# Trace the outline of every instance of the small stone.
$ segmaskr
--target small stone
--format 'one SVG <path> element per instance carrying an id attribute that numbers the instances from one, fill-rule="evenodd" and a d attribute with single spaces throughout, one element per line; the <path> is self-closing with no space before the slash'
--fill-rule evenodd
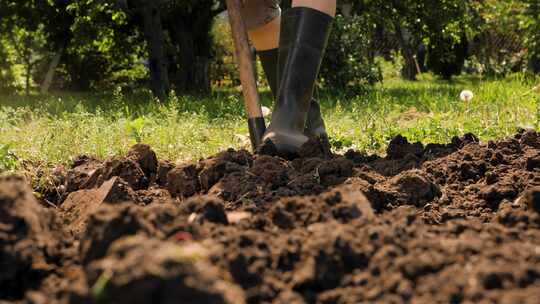
<path id="1" fill-rule="evenodd" d="M 227 218 L 229 223 L 231 224 L 235 224 L 247 219 L 249 219 L 252 215 L 251 213 L 247 212 L 237 211 L 239 212 L 231 212 L 227 213 Z"/>

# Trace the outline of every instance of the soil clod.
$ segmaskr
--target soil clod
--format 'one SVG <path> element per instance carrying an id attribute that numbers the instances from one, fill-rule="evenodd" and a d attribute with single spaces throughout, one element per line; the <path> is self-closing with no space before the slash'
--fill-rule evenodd
<path id="1" fill-rule="evenodd" d="M 158 158 L 148 145 L 135 145 L 125 157 L 116 157 L 103 161 L 85 156 L 75 159 L 72 167 L 57 166 L 46 180 L 48 186 L 38 190 L 39 200 L 20 179 L 0 179 L 0 301 L 63 303 L 144 303 L 149 302 L 248 303 L 538 303 L 540 290 L 540 133 L 522 130 L 515 136 L 485 143 L 470 134 L 439 144 L 410 143 L 405 137 L 398 136 L 391 140 L 385 157 L 350 150 L 344 155 L 332 154 L 325 142 L 312 138 L 295 157 L 278 157 L 269 145 L 253 155 L 243 150 L 228 150 L 200 161 L 176 164 Z"/>

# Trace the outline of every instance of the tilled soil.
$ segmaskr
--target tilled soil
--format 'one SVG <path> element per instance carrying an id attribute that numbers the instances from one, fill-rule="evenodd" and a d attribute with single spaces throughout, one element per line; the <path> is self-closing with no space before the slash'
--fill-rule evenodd
<path id="1" fill-rule="evenodd" d="M 46 185 L 34 192 L 23 179 L 13 177 L 0 180 L 0 302 L 15 303 L 535 303 L 540 303 L 540 135 L 532 131 L 521 131 L 512 138 L 481 143 L 471 134 L 444 145 L 411 144 L 400 135 L 391 141 L 385 158 L 350 151 L 343 155 L 333 155 L 324 143 L 312 140 L 304 148 L 297 159 L 287 160 L 272 155 L 272 149 L 263 149 L 268 155 L 253 155 L 245 151 L 230 150 L 195 163 L 175 164 L 157 159 L 155 153 L 146 145 L 135 145 L 126 156 L 102 160 L 86 156 L 78 157 L 71 168 L 57 167 L 47 179 Z"/>

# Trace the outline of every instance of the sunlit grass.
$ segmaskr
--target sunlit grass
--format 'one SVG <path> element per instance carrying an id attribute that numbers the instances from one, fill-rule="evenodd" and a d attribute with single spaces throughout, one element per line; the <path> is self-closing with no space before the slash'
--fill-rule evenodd
<path id="1" fill-rule="evenodd" d="M 175 161 L 205 157 L 227 148 L 249 148 L 246 123 L 239 93 L 232 91 L 222 91 L 210 97 L 173 97 L 168 104 L 162 105 L 153 100 L 148 93 L 128 93 L 117 91 L 112 94 L 92 94 L 60 93 L 49 96 L 0 96 L 0 147 L 8 147 L 10 152 L 1 155 L 14 155 L 18 158 L 48 165 L 67 163 L 76 155 L 89 154 L 102 158 L 125 153 L 135 142 L 142 142 L 152 145 L 159 157 Z M 454 136 L 470 132 L 477 134 L 483 140 L 500 138 L 514 133 L 518 127 L 538 128 L 540 94 L 529 91 L 539 81 L 519 75 L 493 80 L 483 80 L 463 76 L 450 83 L 438 80 L 428 75 L 416 82 L 390 80 L 364 93 L 353 96 L 338 93 L 322 92 L 318 94 L 332 141 L 340 149 L 352 148 L 377 153 L 384 152 L 387 142 L 393 135 L 401 134 L 414 141 L 431 142 L 447 142 Z M 472 90 L 476 96 L 469 104 L 458 99 L 462 89 Z M 264 103 L 270 107 L 271 101 L 266 93 Z"/>
<path id="2" fill-rule="evenodd" d="M 462 77 L 451 83 L 440 81 L 427 76 L 417 82 L 407 82 L 400 80 L 389 80 L 364 96 L 355 98 L 350 102 L 338 100 L 336 108 L 325 108 L 328 126 L 334 137 L 350 139 L 357 149 L 381 151 L 390 137 L 399 133 L 412 140 L 426 143 L 435 142 L 448 142 L 454 136 L 472 132 L 484 140 L 500 138 L 514 133 L 517 128 L 538 128 L 540 95 L 530 90 L 539 80 L 527 79 L 522 76 L 516 76 L 498 80 L 481 80 L 473 78 Z M 459 93 L 465 89 L 473 90 L 475 98 L 469 103 L 459 100 Z"/>

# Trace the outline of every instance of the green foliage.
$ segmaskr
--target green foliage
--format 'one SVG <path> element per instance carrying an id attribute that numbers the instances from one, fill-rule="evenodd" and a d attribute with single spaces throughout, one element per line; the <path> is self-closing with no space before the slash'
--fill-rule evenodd
<path id="1" fill-rule="evenodd" d="M 230 87 L 238 84 L 239 74 L 237 64 L 234 56 L 234 44 L 230 28 L 230 26 L 226 20 L 221 20 L 216 22 L 212 30 L 212 35 L 214 40 L 213 51 L 214 57 L 211 64 L 210 70 L 210 74 L 212 82 L 212 86 L 215 88 Z"/>
<path id="2" fill-rule="evenodd" d="M 46 52 L 47 38 L 45 27 L 41 21 L 43 17 L 41 13 L 47 5 L 41 2 L 27 1 L 22 2 L 10 1 L 2 1 L 0 4 L 0 52 L 5 58 L 1 59 L 0 74 L 5 81 L 12 81 L 0 86 L 7 88 L 23 87 L 28 91 L 32 83 L 32 75 L 44 57 L 44 52 Z"/>
<path id="3" fill-rule="evenodd" d="M 332 148 L 339 150 L 349 147 L 351 147 L 353 144 L 353 140 L 350 138 L 345 137 L 343 138 L 338 137 L 334 137 L 329 139 L 330 144 Z"/>
<path id="4" fill-rule="evenodd" d="M 111 271 L 105 271 L 100 275 L 95 283 L 90 290 L 90 293 L 95 301 L 100 302 L 102 302 L 105 297 L 105 293 L 112 276 Z"/>
<path id="5" fill-rule="evenodd" d="M 146 47 L 143 38 L 119 1 L 87 0 L 89 1 L 74 1 L 65 9 L 73 18 L 70 28 L 69 41 L 65 42 L 65 56 L 62 64 L 66 85 L 70 88 L 82 90 L 95 89 L 99 87 L 111 88 L 117 85 L 129 86 L 147 76 L 146 72 L 138 62 L 145 57 Z"/>
<path id="6" fill-rule="evenodd" d="M 163 0 L 158 2 L 145 0 L 75 0 L 71 1 L 1 0 L 0 5 L 0 92 L 35 88 L 42 83 L 51 68 L 56 71 L 52 88 L 78 90 L 105 90 L 120 86 L 135 90 L 146 83 L 150 73 L 144 64 L 149 57 L 142 11 L 153 5 L 160 8 L 161 24 L 165 41 L 164 52 L 170 86 L 179 93 L 209 93 L 210 89 L 237 85 L 236 65 L 232 59 L 232 42 L 222 22 L 213 28 L 215 17 L 225 10 L 224 1 L 212 0 L 191 1 L 185 0 Z M 337 19 L 321 72 L 321 85 L 336 89 L 358 91 L 381 80 L 380 68 L 374 59 L 377 55 L 387 58 L 396 53 L 402 59 L 402 74 L 408 79 L 415 79 L 417 70 L 414 56 L 420 44 L 424 43 L 430 52 L 429 59 L 432 71 L 447 78 L 461 71 L 466 41 L 474 57 L 468 63 L 468 71 L 492 75 L 501 75 L 525 70 L 528 60 L 533 71 L 540 72 L 540 3 L 536 0 L 451 0 L 429 1 L 407 0 L 345 0 L 339 2 L 338 12 L 348 15 Z M 382 51 L 376 48 L 379 36 L 393 45 Z M 54 69 L 53 64 L 60 54 L 60 64 Z M 289 0 L 281 2 L 284 8 L 291 5 Z"/>
<path id="7" fill-rule="evenodd" d="M 31 88 L 34 79 L 33 76 L 38 66 L 43 63 L 45 59 L 45 55 L 47 51 L 46 46 L 47 44 L 44 26 L 41 23 L 37 28 L 33 29 L 19 28 L 15 29 L 10 37 L 14 47 L 17 59 L 15 62 L 23 67 L 24 70 L 21 76 L 24 77 L 24 87 L 27 93 L 28 93 Z"/>
<path id="8" fill-rule="evenodd" d="M 467 69 L 471 72 L 483 75 L 494 76 L 500 76 L 515 72 L 523 71 L 525 67 L 525 40 L 526 36 L 523 30 L 523 20 L 525 9 L 525 3 L 521 0 L 509 0 L 505 1 L 495 0 L 487 0 L 483 1 L 471 1 L 469 5 L 470 6 L 469 13 L 472 17 L 469 23 L 469 30 L 467 34 L 470 42 L 471 60 L 469 60 Z"/>
<path id="9" fill-rule="evenodd" d="M 367 20 L 359 16 L 344 17 L 338 15 L 335 20 L 334 26 L 320 72 L 322 83 L 325 87 L 337 90 L 350 90 L 357 91 L 382 80 L 382 74 L 380 66 L 374 61 L 374 54 L 370 47 L 372 42 L 373 28 Z"/>
<path id="10" fill-rule="evenodd" d="M 437 67 L 448 66 L 444 68 L 436 68 L 434 72 L 444 74 L 446 78 L 448 74 L 453 74 L 462 67 L 448 67 L 449 65 L 458 64 L 463 60 L 457 60 L 459 56 L 455 56 L 455 50 L 462 41 L 467 29 L 470 18 L 467 12 L 469 0 L 416 1 L 416 0 L 393 1 L 381 0 L 364 0 L 359 4 L 355 4 L 364 14 L 381 28 L 392 34 L 399 43 L 399 50 L 404 60 L 402 75 L 407 79 L 414 80 L 418 69 L 415 55 L 421 43 L 426 44 L 431 52 L 432 62 L 438 62 Z"/>
<path id="11" fill-rule="evenodd" d="M 0 55 L 6 52 L 6 43 L 10 53 L 6 60 L 0 59 L 0 76 L 13 83 L 17 80 L 12 70 L 15 64 L 22 66 L 22 76 L 28 85 L 42 81 L 48 69 L 48 65 L 58 53 L 62 56 L 55 83 L 61 88 L 65 88 L 86 90 L 99 87 L 107 87 L 110 83 L 127 82 L 134 82 L 146 75 L 144 71 L 134 69 L 136 61 L 144 55 L 145 45 L 120 5 L 118 1 L 96 0 L 78 1 L 1 1 L 0 6 Z"/>

